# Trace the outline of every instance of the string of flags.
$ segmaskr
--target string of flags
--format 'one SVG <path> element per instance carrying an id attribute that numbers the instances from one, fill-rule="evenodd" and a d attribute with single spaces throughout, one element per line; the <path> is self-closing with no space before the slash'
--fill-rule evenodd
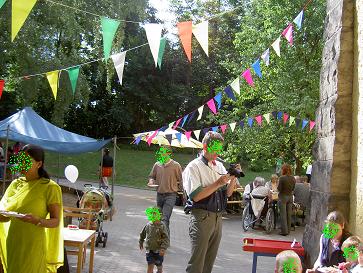
<path id="1" fill-rule="evenodd" d="M 237 124 L 241 130 L 245 128 L 252 128 L 255 123 L 258 127 L 262 127 L 264 118 L 265 123 L 270 124 L 271 118 L 282 122 L 284 126 L 289 127 L 295 124 L 296 128 L 301 128 L 299 129 L 303 131 L 308 129 L 309 134 L 312 131 L 316 124 L 315 120 L 302 119 L 298 117 L 292 116 L 288 113 L 280 111 L 272 111 L 274 112 L 262 114 L 252 117 L 243 118 L 243 119 L 237 122 L 228 123 L 210 127 L 194 130 L 185 131 L 184 133 L 179 132 L 174 134 L 166 134 L 165 137 L 169 142 L 171 146 L 172 139 L 175 139 L 174 136 L 180 141 L 182 135 L 184 134 L 189 141 L 193 133 L 197 140 L 200 140 L 201 134 L 204 135 L 209 131 L 220 132 L 225 135 L 229 126 L 231 132 L 234 132 Z M 169 126 L 165 126 L 154 131 L 150 136 L 145 133 L 138 134 L 135 138 L 133 142 L 134 144 L 138 145 L 142 137 L 146 136 L 148 145 L 150 146 L 152 139 L 156 137 L 160 131 L 165 131 Z"/>

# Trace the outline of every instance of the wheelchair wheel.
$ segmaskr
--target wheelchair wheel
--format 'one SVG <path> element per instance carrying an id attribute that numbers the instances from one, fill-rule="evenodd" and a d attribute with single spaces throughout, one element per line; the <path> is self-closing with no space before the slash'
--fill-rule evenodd
<path id="1" fill-rule="evenodd" d="M 242 226 L 244 231 L 248 231 L 248 230 L 250 226 L 253 221 L 253 217 L 252 216 L 249 212 L 249 205 L 246 205 L 243 211 L 242 216 Z"/>
<path id="2" fill-rule="evenodd" d="M 266 220 L 265 229 L 267 234 L 270 234 L 273 229 L 274 229 L 275 223 L 274 212 L 273 208 L 269 208 L 266 214 L 266 217 L 265 222 Z"/>

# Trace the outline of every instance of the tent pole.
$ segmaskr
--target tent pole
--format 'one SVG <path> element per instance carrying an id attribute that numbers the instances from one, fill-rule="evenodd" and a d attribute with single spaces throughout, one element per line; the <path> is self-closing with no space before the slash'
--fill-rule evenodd
<path id="1" fill-rule="evenodd" d="M 101 188 L 102 177 L 103 161 L 103 157 L 104 149 L 102 146 L 101 153 L 101 159 L 100 164 L 99 179 L 99 188 Z"/>
<path id="2" fill-rule="evenodd" d="M 58 153 L 58 171 L 57 182 L 59 185 L 60 171 L 60 153 Z"/>
<path id="3" fill-rule="evenodd" d="M 4 196 L 6 184 L 6 179 L 7 163 L 8 159 L 7 158 L 8 150 L 8 146 L 10 125 L 8 125 L 7 128 L 6 147 L 5 145 L 6 148 L 4 152 L 4 168 L 3 179 L 3 183 L 2 196 Z"/>

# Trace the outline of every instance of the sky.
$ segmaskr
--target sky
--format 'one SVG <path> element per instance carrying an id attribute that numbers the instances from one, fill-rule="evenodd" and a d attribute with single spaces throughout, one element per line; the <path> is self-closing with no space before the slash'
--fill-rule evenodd
<path id="1" fill-rule="evenodd" d="M 167 30 L 168 34 L 167 35 L 169 39 L 174 38 L 175 40 L 175 37 L 171 37 L 171 33 L 176 35 L 177 33 L 177 29 L 173 21 L 175 18 L 174 14 L 169 11 L 169 0 L 149 0 L 149 3 L 158 10 L 157 14 L 156 15 L 160 20 L 164 22 L 164 26 Z"/>

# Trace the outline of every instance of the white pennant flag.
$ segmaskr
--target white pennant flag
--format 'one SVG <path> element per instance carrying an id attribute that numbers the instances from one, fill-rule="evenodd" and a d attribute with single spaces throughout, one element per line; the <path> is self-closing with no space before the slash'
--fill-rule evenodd
<path id="1" fill-rule="evenodd" d="M 270 119 L 270 113 L 267 113 L 263 115 L 269 125 Z"/>
<path id="2" fill-rule="evenodd" d="M 278 56 L 280 57 L 280 38 L 282 37 L 279 37 L 279 38 L 275 40 L 275 41 L 272 45 L 273 48 Z"/>
<path id="3" fill-rule="evenodd" d="M 269 66 L 270 49 L 268 48 L 261 56 L 261 57 L 265 63 L 267 67 L 268 66 Z"/>
<path id="4" fill-rule="evenodd" d="M 192 32 L 199 43 L 203 49 L 207 56 L 209 56 L 208 53 L 208 21 L 204 21 L 200 23 L 192 26 Z"/>
<path id="5" fill-rule="evenodd" d="M 197 119 L 198 120 L 200 120 L 202 116 L 204 107 L 204 105 L 198 108 L 199 115 Z"/>
<path id="6" fill-rule="evenodd" d="M 155 62 L 155 67 L 157 66 L 158 56 L 159 52 L 161 35 L 162 31 L 162 26 L 161 24 L 149 23 L 151 24 L 146 24 L 145 23 L 144 28 L 146 32 L 147 38 L 150 48 L 152 54 Z"/>
<path id="7" fill-rule="evenodd" d="M 229 124 L 232 132 L 235 130 L 236 122 L 232 123 Z"/>
<path id="8" fill-rule="evenodd" d="M 195 130 L 194 132 L 194 136 L 195 135 L 197 140 L 199 140 L 200 132 L 202 130 Z"/>
<path id="9" fill-rule="evenodd" d="M 126 51 L 111 56 L 112 59 L 117 73 L 119 79 L 120 85 L 122 85 L 122 81 L 124 68 L 125 60 Z"/>
<path id="10" fill-rule="evenodd" d="M 239 77 L 237 77 L 230 85 L 235 92 L 239 95 L 240 95 L 240 84 Z"/>

